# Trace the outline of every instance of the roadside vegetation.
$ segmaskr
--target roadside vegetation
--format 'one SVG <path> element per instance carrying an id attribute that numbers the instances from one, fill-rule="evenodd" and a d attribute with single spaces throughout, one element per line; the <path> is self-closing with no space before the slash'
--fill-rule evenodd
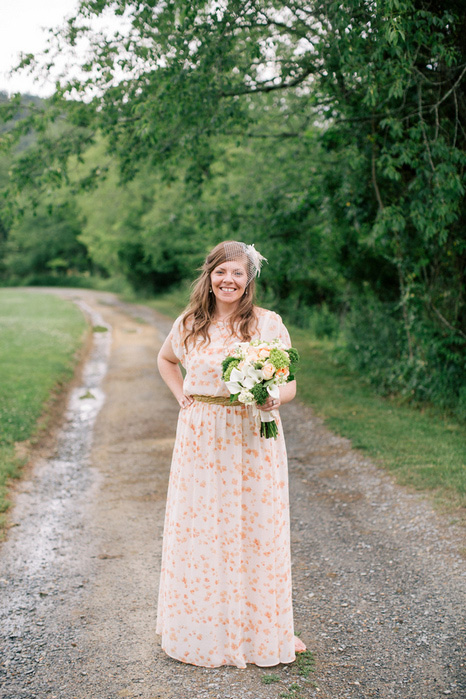
<path id="1" fill-rule="evenodd" d="M 293 328 L 293 341 L 301 353 L 302 368 L 298 378 L 298 396 L 315 408 L 316 413 L 324 418 L 327 425 L 337 433 L 350 439 L 353 447 L 363 450 L 377 463 L 393 473 L 398 483 L 428 492 L 432 495 L 437 505 L 452 512 L 456 510 L 459 517 L 466 518 L 466 425 L 452 414 L 430 405 L 411 403 L 398 394 L 384 396 L 377 394 L 370 382 L 361 375 L 351 371 L 339 358 L 338 348 L 331 342 L 311 338 L 302 330 Z"/>
<path id="2" fill-rule="evenodd" d="M 68 302 L 51 295 L 30 293 L 23 291 L 0 289 L 0 514 L 8 509 L 7 490 L 8 479 L 18 477 L 22 463 L 14 444 L 38 437 L 38 420 L 44 416 L 44 408 L 55 399 L 66 382 L 72 377 L 76 362 L 77 352 L 82 343 L 86 325 L 84 317 L 76 307 Z M 4 515 L 0 515 L 0 527 L 5 521 Z M 46 428 L 46 422 L 42 421 L 42 428 Z"/>

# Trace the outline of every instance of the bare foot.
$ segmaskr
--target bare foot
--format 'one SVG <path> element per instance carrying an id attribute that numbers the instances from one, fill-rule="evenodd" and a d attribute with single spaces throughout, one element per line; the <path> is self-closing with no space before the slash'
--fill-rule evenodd
<path id="1" fill-rule="evenodd" d="M 296 636 L 294 637 L 295 645 L 295 653 L 300 653 L 306 651 L 306 647 L 304 643 Z"/>

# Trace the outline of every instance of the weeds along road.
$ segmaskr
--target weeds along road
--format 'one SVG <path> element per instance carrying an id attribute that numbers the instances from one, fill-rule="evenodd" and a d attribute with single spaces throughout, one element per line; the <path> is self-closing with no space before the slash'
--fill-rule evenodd
<path id="1" fill-rule="evenodd" d="M 349 442 L 330 433 L 309 409 L 296 402 L 283 409 L 290 463 L 293 572 L 296 628 L 315 656 L 315 671 L 306 679 L 295 665 L 266 669 L 249 666 L 245 671 L 227 667 L 212 670 L 184 665 L 165 656 L 155 635 L 155 614 L 166 490 L 178 407 L 156 372 L 156 354 L 171 322 L 147 308 L 121 303 L 112 294 L 81 290 L 54 290 L 61 295 L 85 304 L 94 324 L 106 324 L 112 331 L 94 334 L 94 345 L 81 377 L 71 393 L 69 408 L 47 453 L 39 453 L 16 490 L 8 539 L 0 548 L 1 697 L 12 699 L 117 699 L 122 696 L 156 699 L 287 699 L 366 697 L 409 699 L 464 698 L 466 694 L 465 651 L 466 570 L 462 534 L 433 512 L 423 497 L 400 488 L 351 447 Z"/>

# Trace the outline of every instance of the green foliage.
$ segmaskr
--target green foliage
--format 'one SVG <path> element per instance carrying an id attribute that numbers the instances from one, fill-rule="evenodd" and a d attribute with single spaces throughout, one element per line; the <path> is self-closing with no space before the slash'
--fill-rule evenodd
<path id="1" fill-rule="evenodd" d="M 286 691 L 281 692 L 279 695 L 282 699 L 303 699 L 302 691 L 302 687 L 298 683 L 294 682 L 295 683 L 290 684 Z"/>
<path id="2" fill-rule="evenodd" d="M 71 274 L 78 274 L 89 270 L 90 263 L 85 246 L 79 242 L 78 237 L 81 231 L 81 226 L 76 205 L 71 201 L 48 207 L 42 206 L 36 211 L 27 211 L 24 216 L 15 223 L 9 231 L 7 240 L 4 246 L 3 273 L 10 281 L 26 281 L 38 283 L 43 275 L 48 282 L 52 281 L 60 283 L 63 278 Z"/>
<path id="3" fill-rule="evenodd" d="M 257 404 L 262 405 L 264 404 L 269 396 L 269 394 L 267 390 L 267 386 L 263 384 L 257 384 L 252 387 L 251 391 Z"/>
<path id="4" fill-rule="evenodd" d="M 419 410 L 394 395 L 389 398 L 380 396 L 357 374 L 350 372 L 345 364 L 331 360 L 335 347 L 327 341 L 312 340 L 304 331 L 291 328 L 293 340 L 301 354 L 301 370 L 297 396 L 313 405 L 318 414 L 324 416 L 329 427 L 351 440 L 354 447 L 364 450 L 369 456 L 394 473 L 398 482 L 412 486 L 420 490 L 430 490 L 444 504 L 455 507 L 464 507 L 466 490 L 466 430 L 464 425 L 447 412 L 427 406 Z"/>
<path id="5" fill-rule="evenodd" d="M 292 347 L 287 350 L 290 361 L 289 369 L 290 373 L 288 379 L 290 381 L 294 380 L 296 373 L 300 367 L 299 366 L 300 358 L 299 353 L 297 349 Z"/>
<path id="6" fill-rule="evenodd" d="M 442 332 L 434 326 L 428 317 L 414 316 L 410 324 L 412 342 L 415 349 L 412 356 L 403 326 L 402 312 L 398 304 L 384 303 L 371 296 L 359 300 L 345 319 L 345 336 L 347 341 L 343 353 L 349 366 L 369 378 L 372 384 L 381 392 L 387 394 L 394 393 L 416 401 L 432 403 L 454 412 L 461 419 L 466 420 L 465 390 L 466 382 L 466 357 L 463 351 L 464 344 L 455 332 Z"/>
<path id="7" fill-rule="evenodd" d="M 315 659 L 313 654 L 311 650 L 307 650 L 296 654 L 295 668 L 297 668 L 298 674 L 303 677 L 308 678 L 310 674 L 315 671 Z"/>
<path id="8" fill-rule="evenodd" d="M 80 239 L 87 247 L 92 258 L 108 275 L 121 274 L 127 279 L 135 290 L 148 293 L 161 292 L 193 276 L 193 270 L 202 262 L 205 251 L 204 237 L 197 222 L 192 203 L 186 200 L 186 196 L 179 172 L 178 179 L 168 180 L 146 167 L 132 182 L 120 183 L 115 163 L 108 161 L 106 165 L 106 178 L 96 188 L 79 196 L 78 203 L 85 221 Z M 89 151 L 79 172 L 80 178 L 87 167 L 95 169 L 105 156 L 105 142 L 101 140 Z"/>
<path id="9" fill-rule="evenodd" d="M 265 685 L 273 684 L 276 683 L 280 682 L 280 678 L 279 675 L 275 674 L 265 674 L 261 676 L 261 683 Z"/>
<path id="10" fill-rule="evenodd" d="M 299 363 L 299 353 L 297 349 L 292 347 L 287 350 L 287 351 L 290 361 L 290 366 L 295 365 Z"/>

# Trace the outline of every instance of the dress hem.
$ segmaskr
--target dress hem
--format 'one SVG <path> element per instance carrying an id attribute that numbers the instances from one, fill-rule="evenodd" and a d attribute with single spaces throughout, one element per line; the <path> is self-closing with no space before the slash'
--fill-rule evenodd
<path id="1" fill-rule="evenodd" d="M 238 669 L 246 669 L 248 665 L 254 665 L 258 667 L 275 667 L 281 664 L 289 664 L 295 662 L 296 658 L 296 653 L 293 658 L 289 660 L 278 660 L 273 662 L 261 664 L 258 662 L 252 661 L 245 661 L 245 665 L 239 665 L 236 663 L 227 661 L 209 665 L 197 663 L 178 657 L 170 652 L 168 652 L 162 645 L 162 650 L 171 658 L 180 662 L 198 667 L 204 667 L 209 669 L 213 669 L 223 667 L 235 667 Z"/>

